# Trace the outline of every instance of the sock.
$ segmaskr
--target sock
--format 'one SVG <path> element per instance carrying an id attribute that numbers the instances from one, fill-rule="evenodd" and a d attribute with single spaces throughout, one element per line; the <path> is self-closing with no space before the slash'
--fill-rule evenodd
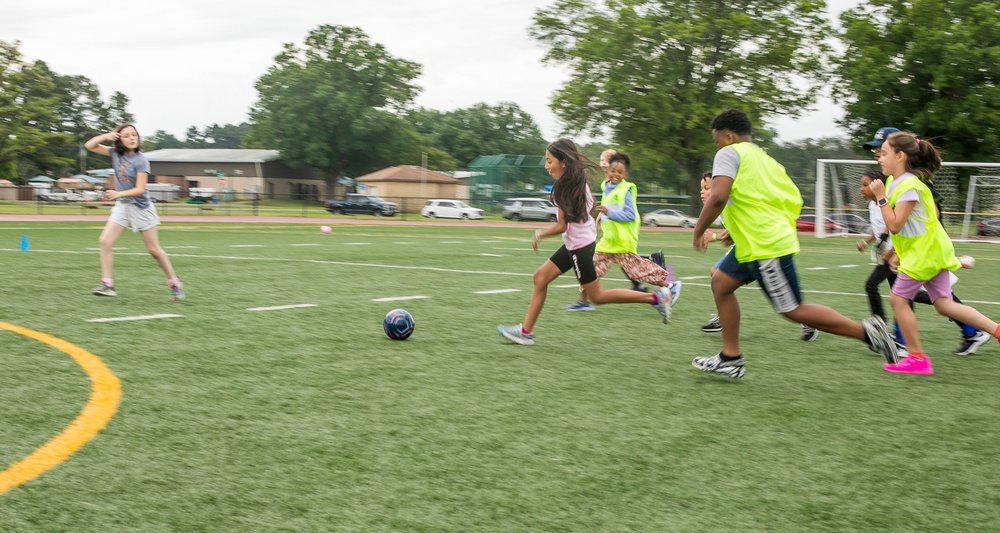
<path id="1" fill-rule="evenodd" d="M 721 360 L 726 361 L 731 361 L 736 360 L 741 358 L 741 354 L 734 356 L 730 356 L 726 355 L 720 351 L 719 355 Z"/>
<path id="2" fill-rule="evenodd" d="M 660 302 L 659 295 L 655 290 L 652 294 L 652 300 L 651 305 L 658 305 Z"/>
<path id="3" fill-rule="evenodd" d="M 180 281 L 178 277 L 175 276 L 167 280 L 170 285 L 179 285 Z"/>
<path id="4" fill-rule="evenodd" d="M 908 355 L 913 357 L 917 359 L 923 359 L 926 357 L 925 353 L 921 351 L 922 352 L 908 352 Z"/>
<path id="5" fill-rule="evenodd" d="M 111 287 L 115 286 L 112 278 L 102 278 L 100 282 L 106 286 Z"/>
<path id="6" fill-rule="evenodd" d="M 666 270 L 667 271 L 666 280 L 668 282 L 672 282 L 674 278 L 673 277 L 673 264 L 668 264 Z"/>
<path id="7" fill-rule="evenodd" d="M 905 344 L 901 331 L 897 323 L 894 327 L 895 332 L 895 336 L 898 343 L 903 344 Z"/>
<path id="8" fill-rule="evenodd" d="M 994 330 L 993 336 L 999 340 L 1000 340 L 1000 325 L 998 325 L 998 326 L 995 331 Z"/>
<path id="9" fill-rule="evenodd" d="M 521 329 L 521 331 L 523 335 L 531 335 L 531 332 L 526 330 L 522 324 Z"/>
<path id="10" fill-rule="evenodd" d="M 976 334 L 979 331 L 975 328 L 966 324 L 961 324 L 960 328 L 964 337 L 970 337 Z"/>

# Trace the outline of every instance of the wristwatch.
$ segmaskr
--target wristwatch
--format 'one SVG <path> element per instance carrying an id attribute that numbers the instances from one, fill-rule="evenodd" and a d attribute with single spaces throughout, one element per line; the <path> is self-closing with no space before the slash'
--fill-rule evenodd
<path id="1" fill-rule="evenodd" d="M 887 198 L 882 198 L 877 200 L 877 205 L 880 207 L 884 206 L 888 203 Z"/>

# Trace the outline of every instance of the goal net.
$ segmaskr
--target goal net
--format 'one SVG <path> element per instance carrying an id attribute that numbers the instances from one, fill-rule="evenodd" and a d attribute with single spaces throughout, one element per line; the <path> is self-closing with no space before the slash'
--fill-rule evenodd
<path id="1" fill-rule="evenodd" d="M 944 162 L 940 171 L 936 172 L 933 184 L 941 200 L 942 221 L 950 236 L 965 238 L 976 235 L 976 225 L 979 220 L 1000 217 L 1000 163 Z M 878 169 L 875 160 L 854 160 L 818 159 L 813 195 L 814 203 L 811 213 L 809 207 L 803 207 L 803 215 L 815 215 L 815 235 L 819 237 L 867 234 L 868 211 L 867 202 L 862 196 L 860 190 L 861 177 L 869 170 Z"/>

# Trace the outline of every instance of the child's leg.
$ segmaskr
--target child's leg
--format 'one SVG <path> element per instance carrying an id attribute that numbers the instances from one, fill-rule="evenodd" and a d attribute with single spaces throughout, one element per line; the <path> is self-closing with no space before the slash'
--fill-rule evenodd
<path id="1" fill-rule="evenodd" d="M 978 329 L 996 336 L 998 324 L 990 319 L 974 308 L 964 304 L 958 303 L 951 299 L 946 297 L 942 297 L 934 301 L 935 310 L 942 315 L 962 323 L 968 324 Z"/>
<path id="2" fill-rule="evenodd" d="M 792 311 L 781 314 L 792 321 L 830 333 L 841 336 L 849 337 L 864 341 L 865 337 L 864 329 L 861 324 L 850 319 L 831 308 L 822 305 L 802 303 Z"/>
<path id="3" fill-rule="evenodd" d="M 531 332 L 536 321 L 543 307 L 547 294 L 548 285 L 559 276 L 562 272 L 555 264 L 552 260 L 548 260 L 536 270 L 533 276 L 533 289 L 528 309 L 522 324 L 523 330 Z"/>
<path id="4" fill-rule="evenodd" d="M 879 289 L 880 284 L 887 279 L 891 273 L 890 268 L 888 264 L 883 263 L 874 268 L 866 280 L 865 285 L 865 291 L 868 297 L 869 307 L 872 314 L 879 316 L 886 321 L 883 304 Z"/>
<path id="5" fill-rule="evenodd" d="M 606 290 L 602 289 L 598 279 L 583 285 L 584 291 L 591 302 L 598 305 L 620 303 L 644 303 L 653 304 L 656 293 L 647 293 L 639 292 L 629 289 L 614 289 Z"/>
<path id="6" fill-rule="evenodd" d="M 919 340 L 918 329 L 916 317 L 909 300 L 896 294 L 890 295 L 890 303 L 897 323 L 902 333 L 909 353 L 923 353 L 922 347 Z"/>
<path id="7" fill-rule="evenodd" d="M 959 328 L 964 336 L 969 336 L 974 335 L 977 331 L 975 327 L 969 325 L 963 321 L 951 318 Z M 922 291 L 917 294 L 913 301 L 919 303 L 933 306 L 935 303 L 926 291 Z M 962 304 L 962 301 L 951 291 L 951 299 L 958 304 Z"/>
<path id="8" fill-rule="evenodd" d="M 141 232 L 142 237 L 147 249 L 150 254 L 156 261 L 164 272 L 168 280 L 173 280 L 175 276 L 169 257 L 159 244 L 158 239 L 157 227 L 155 226 L 147 230 Z"/>
<path id="9" fill-rule="evenodd" d="M 107 279 L 112 279 L 113 275 L 113 246 L 126 228 L 116 223 L 109 220 L 102 232 L 99 239 L 101 274 L 102 280 Z"/>
<path id="10" fill-rule="evenodd" d="M 721 353 L 731 357 L 737 356 L 741 354 L 739 342 L 741 312 L 735 292 L 738 288 L 744 286 L 746 282 L 733 278 L 720 269 L 712 278 L 711 283 L 713 296 L 716 304 L 718 316 L 722 329 L 722 346 Z"/>

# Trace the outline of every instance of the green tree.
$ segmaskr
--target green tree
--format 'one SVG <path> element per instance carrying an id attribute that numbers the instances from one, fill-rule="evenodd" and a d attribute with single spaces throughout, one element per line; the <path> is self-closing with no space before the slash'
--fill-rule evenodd
<path id="1" fill-rule="evenodd" d="M 815 100 L 815 87 L 822 82 L 824 67 L 822 59 L 828 50 L 824 40 L 831 31 L 824 15 L 825 3 L 820 0 L 729 1 L 705 0 L 674 2 L 643 0 L 607 0 L 597 3 L 581 0 L 559 0 L 550 7 L 536 12 L 530 34 L 548 48 L 544 60 L 571 68 L 571 81 L 555 94 L 551 107 L 571 132 L 610 137 L 615 145 L 657 153 L 681 166 L 688 177 L 686 188 L 695 203 L 700 176 L 709 167 L 714 148 L 709 129 L 710 120 L 725 108 L 736 107 L 746 111 L 756 123 L 772 115 L 798 116 Z"/>
<path id="2" fill-rule="evenodd" d="M 72 164 L 72 160 L 59 154 L 59 150 L 70 141 L 71 135 L 59 132 L 59 117 L 56 111 L 59 105 L 59 97 L 55 92 L 55 85 L 43 62 L 26 63 L 18 50 L 20 42 L 8 43 L 0 40 L 0 169 L 10 172 L 22 168 L 53 172 Z M 29 176 L 18 175 L 13 177 L 22 181 Z"/>
<path id="3" fill-rule="evenodd" d="M 150 151 L 160 149 L 174 149 L 185 148 L 184 142 L 178 139 L 173 135 L 163 130 L 157 130 L 151 135 L 143 138 L 143 146 L 146 151 Z"/>
<path id="4" fill-rule="evenodd" d="M 399 163 L 403 154 L 412 158 L 420 139 L 404 116 L 419 90 L 412 82 L 420 73 L 419 64 L 391 56 L 382 45 L 373 43 L 359 28 L 322 25 L 307 36 L 303 48 L 287 42 L 270 68 L 256 83 L 258 98 L 251 111 L 252 130 L 246 141 L 247 146 L 279 149 L 285 161 L 294 166 L 313 166 L 324 170 L 328 183 L 341 176 L 362 174 L 382 167 Z"/>
<path id="5" fill-rule="evenodd" d="M 843 28 L 840 36 L 846 47 L 836 66 L 835 96 L 845 102 L 846 116 L 840 123 L 857 139 L 869 139 L 879 126 L 891 126 L 910 130 L 940 146 L 947 161 L 996 161 L 1000 144 L 1000 12 L 995 1 L 969 0 L 872 0 L 840 15 Z"/>
<path id="6" fill-rule="evenodd" d="M 524 154 L 537 155 L 544 151 L 546 144 L 537 125 L 531 115 L 512 102 L 503 102 L 493 106 L 483 103 L 478 103 L 468 108 L 447 112 L 422 109 L 409 116 L 416 130 L 427 138 L 432 145 L 446 152 L 463 166 L 467 164 L 480 155 L 513 154 Z"/>

